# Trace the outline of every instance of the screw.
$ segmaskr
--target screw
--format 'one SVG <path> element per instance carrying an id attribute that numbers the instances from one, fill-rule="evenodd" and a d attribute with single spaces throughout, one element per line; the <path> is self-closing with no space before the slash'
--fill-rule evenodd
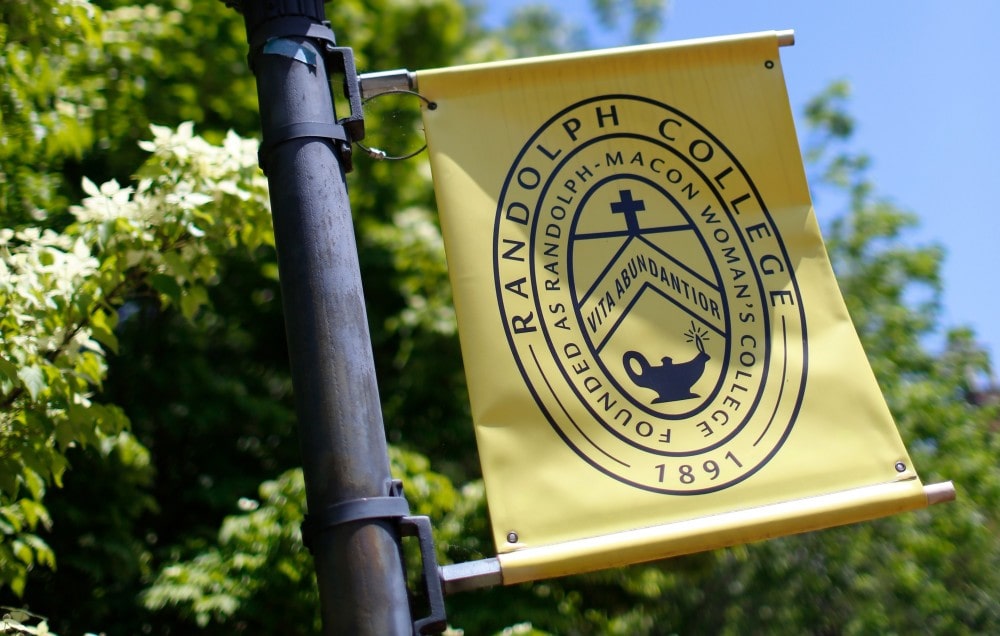
<path id="1" fill-rule="evenodd" d="M 906 471 L 907 467 L 906 468 L 906 464 L 901 461 L 897 461 L 899 462 L 896 462 L 895 467 L 896 471 L 901 473 Z"/>
<path id="2" fill-rule="evenodd" d="M 517 533 L 515 532 L 510 532 L 507 536 L 507 542 L 510 543 L 517 543 L 519 538 Z"/>

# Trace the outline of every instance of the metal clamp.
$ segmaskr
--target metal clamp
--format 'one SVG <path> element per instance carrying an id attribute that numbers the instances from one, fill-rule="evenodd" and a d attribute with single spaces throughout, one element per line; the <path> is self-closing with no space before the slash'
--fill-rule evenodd
<path id="1" fill-rule="evenodd" d="M 269 41 L 277 38 L 296 37 L 323 41 L 332 47 L 336 45 L 335 36 L 328 22 L 319 23 L 307 16 L 294 15 L 276 17 L 266 20 L 255 27 L 252 34 L 249 38 L 249 45 L 251 58 Z"/>
<path id="2" fill-rule="evenodd" d="M 319 513 L 313 514 L 307 514 L 302 523 L 302 531 L 303 543 L 311 550 L 314 541 L 319 533 L 326 531 L 335 526 L 355 521 L 374 519 L 400 519 L 409 515 L 409 507 L 405 498 L 389 496 L 354 499 L 336 504 Z"/>
<path id="3" fill-rule="evenodd" d="M 328 139 L 341 146 L 349 143 L 349 137 L 342 124 L 333 124 L 325 122 L 299 122 L 279 128 L 277 133 L 272 135 L 265 135 L 258 149 L 258 162 L 266 173 L 266 158 L 274 148 L 280 144 L 293 139 L 308 137 Z"/>
<path id="4" fill-rule="evenodd" d="M 415 536 L 418 540 L 421 554 L 422 568 L 422 579 L 430 614 L 422 619 L 414 620 L 413 625 L 414 634 L 418 636 L 441 633 L 447 628 L 447 620 L 442 583 L 437 563 L 430 519 L 426 516 L 407 516 L 400 520 L 401 533 L 405 536 Z"/>
<path id="5" fill-rule="evenodd" d="M 266 159 L 269 151 L 275 146 L 290 139 L 305 137 L 313 137 L 332 140 L 346 172 L 352 169 L 351 144 L 364 139 L 365 131 L 359 80 L 352 49 L 348 47 L 338 47 L 328 21 L 318 22 L 310 17 L 298 15 L 287 15 L 265 18 L 254 26 L 248 39 L 249 47 L 248 62 L 251 68 L 257 55 L 268 52 L 268 47 L 276 45 L 278 40 L 293 38 L 312 40 L 316 45 L 325 62 L 327 74 L 338 73 L 344 76 L 342 91 L 349 103 L 349 115 L 337 120 L 336 126 L 323 124 L 324 129 L 314 126 L 315 135 L 300 130 L 293 134 L 284 134 L 264 140 L 259 155 L 261 167 L 266 171 Z M 298 125 L 304 129 L 312 124 Z M 314 62 L 314 60 L 303 60 L 307 63 Z"/>
<path id="6" fill-rule="evenodd" d="M 326 59 L 328 66 L 328 73 L 331 69 L 344 74 L 343 92 L 349 101 L 350 115 L 337 121 L 347 130 L 351 142 L 357 142 L 365 138 L 365 131 L 359 81 L 352 49 L 348 47 L 339 47 L 333 46 L 328 43 L 326 47 Z"/>
<path id="7" fill-rule="evenodd" d="M 309 17 L 296 15 L 271 18 L 257 25 L 249 39 L 249 59 L 252 69 L 252 60 L 269 41 L 280 38 L 291 38 L 295 37 L 317 41 L 323 51 L 328 73 L 332 71 L 342 73 L 344 77 L 344 95 L 349 99 L 350 115 L 337 121 L 347 130 L 351 143 L 364 139 L 364 127 L 359 76 L 356 69 L 353 51 L 350 47 L 337 47 L 335 37 L 328 21 L 320 23 Z"/>
<path id="8" fill-rule="evenodd" d="M 381 519 L 398 523 L 400 536 L 418 538 L 421 557 L 423 590 L 429 607 L 429 615 L 413 621 L 413 632 L 415 636 L 441 633 L 447 627 L 447 620 L 442 582 L 436 556 L 431 523 L 428 516 L 410 516 L 409 506 L 402 492 L 402 482 L 393 479 L 388 485 L 388 496 L 360 498 L 337 503 L 318 513 L 306 515 L 301 527 L 303 542 L 310 551 L 317 535 L 339 525 L 362 520 Z"/>

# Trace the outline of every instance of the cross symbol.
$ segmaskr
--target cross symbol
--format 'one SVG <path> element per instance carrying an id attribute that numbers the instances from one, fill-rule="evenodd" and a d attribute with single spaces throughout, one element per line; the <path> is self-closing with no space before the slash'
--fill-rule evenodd
<path id="1" fill-rule="evenodd" d="M 639 233 L 639 227 L 636 215 L 636 212 L 645 211 L 645 205 L 643 200 L 633 200 L 631 190 L 619 190 L 620 201 L 611 203 L 611 209 L 612 213 L 619 213 L 624 215 L 628 232 L 630 236 L 637 236 Z"/>

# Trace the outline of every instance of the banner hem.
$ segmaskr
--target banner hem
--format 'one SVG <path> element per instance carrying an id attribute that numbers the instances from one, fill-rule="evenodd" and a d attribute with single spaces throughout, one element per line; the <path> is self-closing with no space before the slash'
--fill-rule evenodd
<path id="1" fill-rule="evenodd" d="M 523 548 L 498 555 L 504 585 L 586 572 L 672 557 L 744 543 L 864 521 L 926 507 L 932 502 L 918 478 L 876 485 L 689 520 L 544 546 Z"/>

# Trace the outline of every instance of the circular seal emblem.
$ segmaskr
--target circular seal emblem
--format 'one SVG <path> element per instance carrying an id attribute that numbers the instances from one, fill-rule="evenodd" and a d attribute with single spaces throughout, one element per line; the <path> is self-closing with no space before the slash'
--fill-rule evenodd
<path id="1" fill-rule="evenodd" d="M 682 495 L 717 491 L 749 478 L 775 455 L 794 424 L 804 389 L 807 359 L 804 312 L 793 268 L 776 225 L 752 181 L 736 157 L 708 129 L 676 109 L 645 97 L 609 94 L 581 101 L 554 115 L 524 144 L 505 180 L 497 208 L 493 256 L 496 291 L 510 349 L 538 406 L 563 440 L 592 466 L 623 482 L 650 491 Z"/>

